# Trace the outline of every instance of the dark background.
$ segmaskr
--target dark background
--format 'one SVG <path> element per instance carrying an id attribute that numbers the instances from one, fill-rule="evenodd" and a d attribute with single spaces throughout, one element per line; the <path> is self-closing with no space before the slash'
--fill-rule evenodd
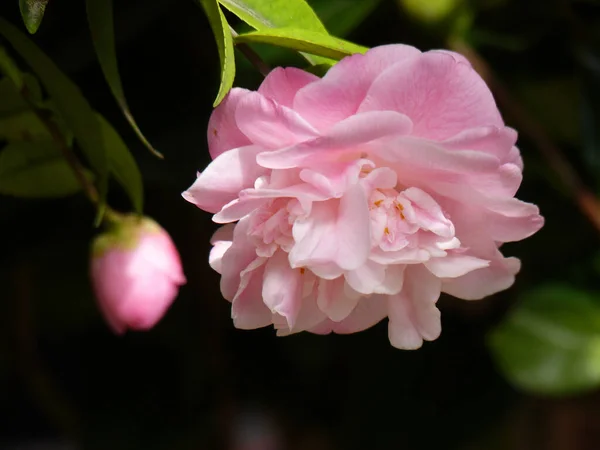
<path id="1" fill-rule="evenodd" d="M 593 450 L 600 448 L 600 395 L 596 392 L 556 399 L 538 397 L 514 390 L 498 371 L 486 346 L 486 336 L 525 289 L 558 280 L 592 289 L 598 288 L 598 232 L 583 216 L 535 146 L 525 137 L 519 141 L 527 167 L 519 198 L 539 204 L 547 225 L 528 241 L 507 245 L 504 252 L 522 258 L 523 268 L 513 289 L 476 303 L 443 297 L 441 303 L 443 336 L 415 352 L 400 351 L 389 346 L 386 322 L 358 335 L 321 337 L 305 334 L 277 339 L 272 329 L 241 331 L 233 329 L 228 303 L 219 296 L 219 276 L 208 267 L 209 238 L 216 227 L 210 216 L 179 197 L 209 160 L 206 145 L 206 126 L 218 85 L 219 67 L 215 43 L 202 10 L 191 0 L 120 0 L 115 6 L 119 63 L 127 99 L 144 134 L 167 158 L 159 161 L 145 150 L 128 127 L 107 88 L 93 53 L 82 0 L 51 0 L 35 41 L 81 88 L 90 103 L 113 123 L 131 147 L 145 178 L 146 211 L 169 231 L 180 250 L 188 283 L 162 322 L 152 332 L 113 336 L 97 311 L 86 275 L 94 212 L 83 197 L 38 201 L 0 197 L 0 448 L 308 450 L 384 449 Z M 526 111 L 538 120 L 593 192 L 598 192 L 600 91 L 600 3 L 592 1 L 544 0 L 480 0 L 469 3 L 474 19 L 467 36 Z M 425 25 L 392 0 L 382 0 L 358 22 L 338 31 L 359 44 L 372 46 L 401 41 L 425 49 L 446 47 L 447 25 Z M 236 85 L 255 89 L 262 78 L 240 58 Z M 17 0 L 1 0 L 0 15 L 21 26 Z M 258 49 L 279 64 L 303 64 L 290 53 Z M 109 198 L 113 206 L 127 208 L 126 196 L 114 185 Z M 322 16 L 330 31 L 341 25 L 338 15 Z M 345 0 L 349 9 L 365 1 Z M 506 113 L 507 124 L 520 128 Z M 324 1 L 310 3 L 323 8 Z"/>

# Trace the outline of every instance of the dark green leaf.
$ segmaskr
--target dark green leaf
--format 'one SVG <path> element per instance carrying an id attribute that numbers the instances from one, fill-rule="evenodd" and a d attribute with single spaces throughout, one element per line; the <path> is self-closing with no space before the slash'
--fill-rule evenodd
<path id="1" fill-rule="evenodd" d="M 490 334 L 491 350 L 500 368 L 511 382 L 521 388 L 535 393 L 555 395 L 575 393 L 594 388 L 600 385 L 600 306 L 585 292 L 559 285 L 544 287 L 527 294 L 501 325 Z"/>
<path id="2" fill-rule="evenodd" d="M 272 28 L 240 35 L 235 38 L 236 42 L 245 43 L 265 43 L 282 47 L 290 48 L 295 50 L 338 60 L 350 55 L 357 53 L 365 53 L 368 49 L 353 43 L 336 38 L 327 34 L 292 28 Z"/>
<path id="3" fill-rule="evenodd" d="M 123 187 L 129 196 L 134 207 L 137 212 L 141 213 L 143 209 L 143 187 L 142 178 L 135 160 L 131 154 L 128 148 L 120 136 L 108 121 L 103 117 L 98 115 L 107 149 L 111 173 Z"/>
<path id="4" fill-rule="evenodd" d="M 95 49 L 104 76 L 124 115 L 142 143 L 153 153 L 157 156 L 163 158 L 162 154 L 159 152 L 150 144 L 141 131 L 132 115 L 125 97 L 119 73 L 116 51 L 114 34 L 113 13 L 113 4 L 112 0 L 86 0 L 87 15 Z"/>
<path id="5" fill-rule="evenodd" d="M 228 23 L 219 6 L 217 0 L 197 0 L 203 8 L 207 16 L 217 44 L 221 67 L 221 82 L 218 94 L 213 106 L 217 106 L 227 94 L 233 85 L 235 74 L 235 59 L 232 34 Z"/>
<path id="6" fill-rule="evenodd" d="M 328 30 L 330 34 L 339 37 L 343 37 L 347 35 L 360 25 L 374 10 L 382 0 L 312 0 L 311 5 L 317 15 Z M 289 26 L 296 26 L 292 22 Z"/>
<path id="7" fill-rule="evenodd" d="M 19 0 L 19 5 L 22 17 L 26 27 L 30 34 L 34 34 L 36 33 L 43 19 L 46 7 L 49 0 Z"/>
<path id="8" fill-rule="evenodd" d="M 30 40 L 16 28 L 4 19 L 0 17 L 0 32 L 31 67 L 37 75 L 52 99 L 56 108 L 65 122 L 72 131 L 79 145 L 86 156 L 96 175 L 98 188 L 100 195 L 100 206 L 99 211 L 103 210 L 107 190 L 108 170 L 108 159 L 102 137 L 101 127 L 94 112 L 76 85 L 58 69 L 56 65 Z"/>
<path id="9" fill-rule="evenodd" d="M 0 140 L 5 140 L 10 142 L 17 141 L 48 141 L 52 140 L 51 136 L 46 127 L 34 113 L 30 111 L 26 111 L 9 116 L 0 117 Z"/>
<path id="10" fill-rule="evenodd" d="M 4 47 L 0 46 L 0 72 L 6 76 L 13 84 L 18 92 L 20 92 L 24 85 L 24 80 L 22 74 L 20 70 L 8 53 Z"/>
<path id="11" fill-rule="evenodd" d="M 0 153 L 0 193 L 13 196 L 29 198 L 42 198 L 61 197 L 73 194 L 81 190 L 81 186 L 68 165 L 52 142 L 42 143 L 28 143 L 22 142 L 9 144 Z"/>
<path id="12" fill-rule="evenodd" d="M 31 108 L 24 99 L 11 79 L 7 77 L 0 79 L 0 117 L 29 110 Z M 39 83 L 35 77 L 27 73 L 23 73 L 22 78 L 32 100 L 36 103 L 40 103 L 42 100 L 42 92 Z"/>

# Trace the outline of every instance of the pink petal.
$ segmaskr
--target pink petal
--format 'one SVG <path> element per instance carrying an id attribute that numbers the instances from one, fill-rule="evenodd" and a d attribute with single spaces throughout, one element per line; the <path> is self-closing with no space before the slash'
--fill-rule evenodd
<path id="1" fill-rule="evenodd" d="M 265 97 L 273 100 L 279 104 L 292 109 L 294 99 L 298 90 L 307 85 L 321 79 L 315 75 L 293 67 L 284 68 L 278 67 L 270 72 L 260 86 L 258 92 Z"/>
<path id="2" fill-rule="evenodd" d="M 335 125 L 322 136 L 318 138 L 276 151 L 261 153 L 257 158 L 258 163 L 265 167 L 275 169 L 282 169 L 298 167 L 306 167 L 312 164 L 321 164 L 325 161 L 338 160 L 342 154 L 354 155 L 357 159 L 360 155 L 362 144 L 388 136 L 404 135 L 409 133 L 412 127 L 410 120 L 404 115 L 391 111 L 373 111 L 368 113 L 354 115 Z"/>
<path id="3" fill-rule="evenodd" d="M 517 132 L 509 127 L 486 126 L 477 128 L 469 128 L 462 131 L 450 138 L 439 143 L 448 150 L 474 150 L 487 153 L 497 157 L 501 162 L 511 162 L 507 160 L 517 139 Z"/>
<path id="4" fill-rule="evenodd" d="M 367 295 L 373 294 L 380 285 L 382 285 L 385 279 L 385 266 L 379 264 L 371 261 L 366 261 L 366 263 L 356 269 L 346 272 L 345 277 L 346 281 L 351 288 L 360 293 Z"/>
<path id="5" fill-rule="evenodd" d="M 302 305 L 293 329 L 289 328 L 287 321 L 283 320 L 282 323 L 278 323 L 274 322 L 275 327 L 277 330 L 277 336 L 284 336 L 308 330 L 318 325 L 327 319 L 324 313 L 318 308 L 316 298 L 316 293 L 312 293 L 312 294 L 302 299 Z"/>
<path id="6" fill-rule="evenodd" d="M 420 55 L 420 51 L 412 47 L 404 45 L 391 45 L 378 47 L 369 51 L 364 55 L 355 55 L 345 58 L 331 68 L 322 80 L 312 83 L 298 91 L 294 100 L 294 108 L 317 129 L 324 131 L 336 123 L 345 119 L 355 114 L 374 80 L 384 69 L 398 62 L 413 58 Z"/>
<path id="7" fill-rule="evenodd" d="M 262 150 L 254 145 L 230 150 L 220 154 L 215 160 L 211 162 L 203 172 L 199 174 L 195 182 L 187 191 L 182 194 L 185 199 L 206 211 L 216 213 L 224 206 L 236 198 L 241 190 L 253 186 L 256 179 L 268 171 L 256 164 L 256 155 Z"/>
<path id="8" fill-rule="evenodd" d="M 239 88 L 233 88 L 217 108 L 213 112 L 209 121 L 207 134 L 209 151 L 212 158 L 215 159 L 222 153 L 231 149 L 246 146 L 251 144 L 250 140 L 240 131 L 236 123 L 235 116 L 235 111 L 240 100 L 245 96 L 251 92 L 247 90 Z"/>
<path id="9" fill-rule="evenodd" d="M 331 263 L 335 264 L 344 270 L 352 270 L 358 268 L 365 262 L 370 249 L 370 221 L 366 194 L 358 184 L 349 189 L 339 201 L 332 200 L 325 202 L 318 202 L 313 205 L 310 217 L 297 219 L 293 227 L 293 233 L 296 243 L 291 251 L 289 256 L 292 267 L 299 267 Z"/>
<path id="10" fill-rule="evenodd" d="M 384 144 L 380 143 L 369 146 L 372 153 L 378 157 L 390 162 L 400 164 L 396 168 L 400 174 L 410 176 L 417 179 L 427 172 L 432 173 L 455 173 L 459 174 L 490 173 L 496 170 L 499 166 L 499 160 L 494 156 L 472 150 L 458 151 L 450 151 L 435 143 L 414 137 L 394 137 L 386 140 Z M 257 160 L 262 164 L 259 156 Z M 403 183 L 409 183 L 403 179 Z M 454 178 L 460 181 L 461 178 Z M 429 181 L 427 178 L 424 182 Z"/>
<path id="11" fill-rule="evenodd" d="M 442 288 L 443 292 L 465 300 L 478 300 L 509 288 L 514 283 L 515 275 L 520 271 L 520 261 L 516 258 L 502 258 L 498 251 L 498 258 L 492 261 L 489 267 L 471 272 L 461 277 L 444 281 Z"/>
<path id="12" fill-rule="evenodd" d="M 262 291 L 262 295 L 264 303 L 272 312 L 285 317 L 289 328 L 293 329 L 302 305 L 302 280 L 301 271 L 290 267 L 286 252 L 279 251 L 269 258 L 266 265 Z"/>
<path id="13" fill-rule="evenodd" d="M 433 258 L 426 262 L 424 264 L 431 273 L 437 277 L 442 278 L 457 278 L 473 271 L 479 269 L 489 266 L 489 261 L 472 256 L 461 254 L 449 254 L 445 257 Z"/>
<path id="14" fill-rule="evenodd" d="M 468 177 L 467 183 L 475 188 L 489 197 L 513 197 L 516 193 L 522 181 L 522 171 L 516 164 L 508 163 L 499 167 L 496 173 L 492 174 L 473 174 Z"/>
<path id="15" fill-rule="evenodd" d="M 367 298 L 362 298 L 349 316 L 341 322 L 337 323 L 330 320 L 324 321 L 308 331 L 318 334 L 327 334 L 333 332 L 337 334 L 348 334 L 363 331 L 377 324 L 387 316 L 387 312 L 388 296 L 382 295 L 373 295 Z"/>
<path id="16" fill-rule="evenodd" d="M 224 206 L 218 213 L 213 216 L 213 221 L 216 223 L 228 223 L 238 221 L 267 202 L 267 199 L 261 198 L 249 198 L 241 199 L 237 198 Z"/>
<path id="17" fill-rule="evenodd" d="M 404 281 L 404 273 L 407 266 L 405 265 L 394 264 L 386 267 L 385 276 L 384 282 L 379 286 L 375 289 L 375 293 L 379 294 L 394 295 L 398 294 L 402 290 Z"/>
<path id="18" fill-rule="evenodd" d="M 213 246 L 210 252 L 209 259 L 209 264 L 214 270 L 220 274 L 222 273 L 222 258 L 224 254 L 232 245 L 234 225 L 232 224 L 228 224 L 218 229 L 213 235 L 210 242 Z"/>
<path id="19" fill-rule="evenodd" d="M 418 349 L 422 344 L 423 340 L 435 340 L 441 332 L 440 312 L 435 305 L 440 295 L 441 282 L 421 266 L 409 266 L 406 271 L 404 288 L 398 296 L 389 296 L 389 318 L 388 333 L 391 344 L 396 348 L 405 349 Z"/>
<path id="20" fill-rule="evenodd" d="M 274 149 L 284 147 L 317 137 L 317 131 L 297 113 L 291 109 L 280 105 L 257 92 L 251 92 L 239 100 L 235 113 L 235 119 L 238 127 L 248 138 L 253 143 L 266 149 Z"/>
<path id="21" fill-rule="evenodd" d="M 229 249 L 223 255 L 221 261 L 222 274 L 220 287 L 223 297 L 231 302 L 238 291 L 241 281 L 240 275 L 257 257 L 254 243 L 248 238 L 249 219 L 245 218 L 235 225 L 233 241 Z"/>
<path id="22" fill-rule="evenodd" d="M 317 304 L 320 310 L 330 319 L 335 322 L 339 322 L 345 319 L 355 309 L 360 297 L 356 292 L 351 292 L 349 296 L 344 277 L 340 277 L 334 280 L 328 281 L 323 280 L 319 282 L 318 291 Z"/>
<path id="23" fill-rule="evenodd" d="M 407 198 L 412 203 L 412 207 L 414 211 L 414 216 L 413 221 L 421 228 L 432 232 L 439 236 L 449 238 L 453 237 L 455 232 L 453 224 L 445 216 L 440 206 L 430 195 L 418 188 L 409 188 L 401 193 L 401 196 Z"/>
<path id="24" fill-rule="evenodd" d="M 258 264 L 254 264 L 253 270 L 242 273 L 243 282 L 242 287 L 233 300 L 232 305 L 232 317 L 235 328 L 246 330 L 260 328 L 270 325 L 272 321 L 272 314 L 262 301 L 261 292 L 263 282 L 264 270 L 264 266 L 260 267 L 254 267 Z"/>
<path id="25" fill-rule="evenodd" d="M 414 124 L 413 135 L 436 140 L 448 139 L 466 129 L 487 126 L 504 127 L 503 122 L 491 93 L 485 83 L 472 67 L 450 55 L 440 52 L 428 52 L 419 57 L 412 58 L 388 68 L 374 81 L 358 111 L 385 110 L 398 111 L 410 117 Z"/>
<path id="26" fill-rule="evenodd" d="M 370 161 L 361 159 L 354 161 L 332 162 L 326 165 L 321 165 L 313 168 L 301 170 L 300 175 L 301 180 L 315 187 L 328 198 L 340 198 L 349 186 L 357 183 L 361 174 L 361 170 L 365 167 L 373 168 L 374 164 Z"/>
<path id="27" fill-rule="evenodd" d="M 522 217 L 508 217 L 490 211 L 487 215 L 488 230 L 492 239 L 499 242 L 512 242 L 519 241 L 531 236 L 542 228 L 544 224 L 544 218 L 537 214 L 526 215 Z"/>

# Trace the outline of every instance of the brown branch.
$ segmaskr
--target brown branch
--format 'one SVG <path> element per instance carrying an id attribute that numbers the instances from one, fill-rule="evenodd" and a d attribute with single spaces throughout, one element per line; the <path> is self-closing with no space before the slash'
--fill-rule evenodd
<path id="1" fill-rule="evenodd" d="M 22 97 L 30 107 L 32 111 L 45 127 L 54 141 L 62 155 L 74 174 L 86 195 L 93 204 L 99 205 L 100 201 L 100 196 L 94 184 L 86 175 L 85 169 L 69 145 L 62 131 L 57 124 L 53 121 L 50 113 L 46 110 L 40 107 L 32 100 L 31 95 L 25 83 L 19 91 Z M 103 217 L 114 223 L 120 218 L 120 214 L 115 211 L 106 204 Z"/>
<path id="2" fill-rule="evenodd" d="M 99 201 L 99 194 L 93 183 L 86 177 L 84 168 L 77 158 L 68 144 L 62 132 L 58 126 L 52 119 L 49 112 L 38 107 L 32 103 L 24 89 L 21 94 L 27 101 L 38 119 L 43 123 L 69 166 L 76 177 L 79 183 L 90 200 L 96 205 Z"/>
<path id="3" fill-rule="evenodd" d="M 271 68 L 249 45 L 242 43 L 236 43 L 235 46 L 255 68 L 265 77 L 271 72 Z M 230 27 L 231 34 L 234 39 L 239 35 L 234 29 Z"/>
<path id="4" fill-rule="evenodd" d="M 508 89 L 494 74 L 487 62 L 477 52 L 473 47 L 461 40 L 450 41 L 450 47 L 467 57 L 475 69 L 488 84 L 503 110 L 512 117 L 518 129 L 532 141 L 545 159 L 548 165 L 556 174 L 575 200 L 580 210 L 600 233 L 600 202 L 596 197 L 585 185 L 576 171 L 569 162 L 560 149 L 551 139 L 542 125 L 513 97 Z"/>

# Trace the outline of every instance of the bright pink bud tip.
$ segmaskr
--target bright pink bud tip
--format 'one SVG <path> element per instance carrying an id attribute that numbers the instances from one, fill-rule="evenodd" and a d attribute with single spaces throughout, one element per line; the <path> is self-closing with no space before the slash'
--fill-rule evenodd
<path id="1" fill-rule="evenodd" d="M 235 327 L 249 329 L 273 325 L 281 335 L 305 331 L 324 334 L 361 332 L 388 317 L 390 343 L 397 348 L 414 349 L 439 336 L 442 324 L 436 302 L 442 292 L 467 300 L 479 299 L 510 287 L 521 266 L 518 259 L 501 254 L 501 243 L 523 240 L 538 231 L 544 223 L 537 207 L 514 198 L 522 179 L 523 162 L 516 144 L 517 132 L 505 126 L 489 88 L 463 56 L 447 51 L 422 52 L 405 44 L 373 48 L 365 54 L 348 57 L 338 63 L 322 78 L 294 68 L 272 70 L 256 92 L 234 88 L 214 112 L 209 122 L 208 145 L 213 160 L 184 194 L 185 199 L 214 214 L 214 222 L 227 224 L 215 233 L 209 264 L 222 275 L 221 288 L 224 297 L 232 302 L 232 315 Z"/>
<path id="2" fill-rule="evenodd" d="M 134 216 L 127 216 L 111 230 L 97 237 L 93 243 L 91 267 L 91 274 L 93 286 L 99 305 L 108 323 L 116 333 L 121 334 L 127 329 L 147 330 L 153 327 L 163 316 L 177 295 L 181 285 L 185 284 L 186 280 L 182 270 L 180 258 L 176 248 L 167 232 L 151 219 Z"/>

